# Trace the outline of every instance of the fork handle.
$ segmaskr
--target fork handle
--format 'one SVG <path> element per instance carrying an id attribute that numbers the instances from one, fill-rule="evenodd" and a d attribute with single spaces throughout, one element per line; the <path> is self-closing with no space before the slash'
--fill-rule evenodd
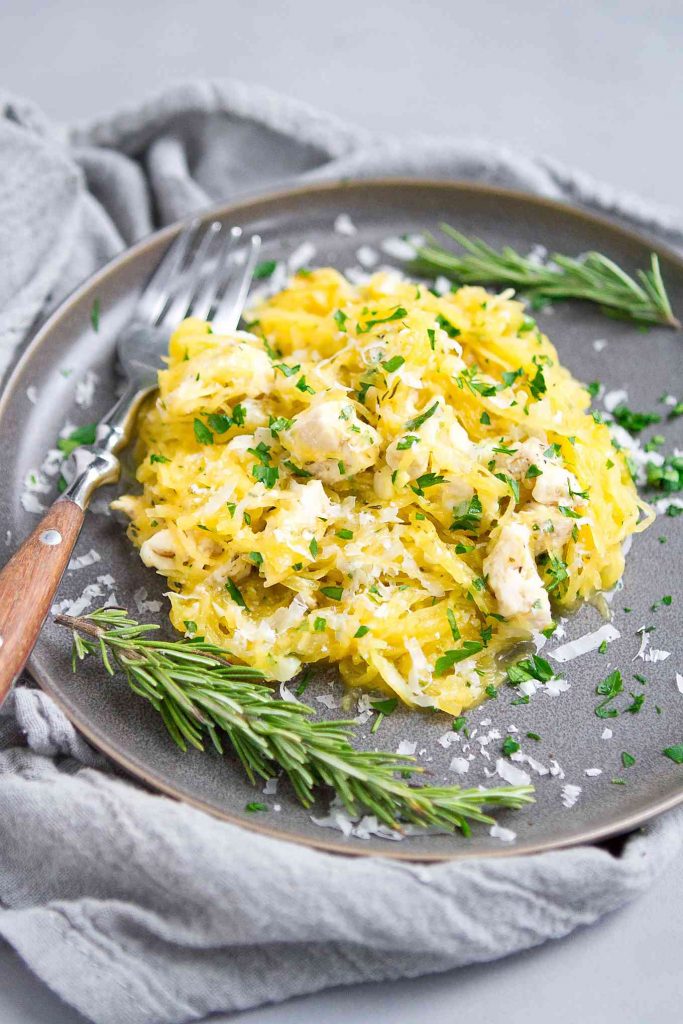
<path id="1" fill-rule="evenodd" d="M 58 498 L 35 529 L 6 565 L 0 574 L 0 703 L 4 700 L 13 682 L 21 671 L 36 641 L 69 560 L 84 521 L 84 510 L 72 499 Z"/>

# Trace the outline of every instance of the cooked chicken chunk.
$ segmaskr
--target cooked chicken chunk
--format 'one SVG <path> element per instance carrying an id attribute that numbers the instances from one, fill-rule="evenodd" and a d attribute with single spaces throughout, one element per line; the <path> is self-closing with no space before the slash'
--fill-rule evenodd
<path id="1" fill-rule="evenodd" d="M 556 508 L 531 502 L 520 510 L 517 514 L 518 519 L 523 522 L 531 528 L 532 545 L 534 556 L 549 551 L 563 548 L 570 538 L 575 520 L 565 516 Z"/>
<path id="2" fill-rule="evenodd" d="M 579 485 L 574 475 L 545 454 L 548 446 L 538 439 L 531 438 L 519 444 L 509 446 L 515 449 L 512 454 L 496 453 L 496 464 L 516 480 L 530 482 L 526 475 L 532 466 L 536 466 L 541 475 L 530 478 L 534 480 L 532 496 L 538 503 L 547 505 L 572 504 L 572 492 L 579 491 Z"/>
<path id="3" fill-rule="evenodd" d="M 379 454 L 379 435 L 375 429 L 357 417 L 354 406 L 347 400 L 341 399 L 317 403 L 299 414 L 290 428 L 280 434 L 280 439 L 295 461 L 305 467 L 307 471 L 327 483 L 332 483 L 356 474 L 374 464 Z"/>
<path id="4" fill-rule="evenodd" d="M 142 543 L 140 550 L 140 557 L 146 566 L 154 568 L 163 573 L 171 572 L 175 564 L 175 548 L 171 531 L 163 528 Z"/>
<path id="5" fill-rule="evenodd" d="M 532 535 L 528 526 L 519 522 L 511 522 L 504 525 L 483 563 L 484 572 L 497 599 L 500 611 L 506 618 L 518 618 L 531 628 L 539 630 L 549 626 L 552 620 L 549 599 L 537 569 L 532 552 Z"/>

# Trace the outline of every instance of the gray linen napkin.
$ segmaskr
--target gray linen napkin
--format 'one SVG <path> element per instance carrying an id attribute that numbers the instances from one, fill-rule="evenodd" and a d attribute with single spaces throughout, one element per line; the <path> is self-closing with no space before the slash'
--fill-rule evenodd
<path id="1" fill-rule="evenodd" d="M 683 811 L 666 815 L 629 839 L 619 857 L 595 846 L 520 858 L 427 866 L 329 855 L 246 832 L 117 778 L 43 693 L 21 685 L 0 711 L 0 932 L 48 985 L 97 1024 L 160 1024 L 198 1020 L 212 1011 L 240 1009 L 341 983 L 411 976 L 494 959 L 563 935 L 622 905 L 644 890 L 683 847 Z M 181 85 L 136 108 L 79 129 L 60 130 L 25 101 L 0 98 L 0 371 L 9 365 L 35 320 L 110 256 L 152 229 L 215 202 L 291 180 L 401 173 L 494 182 L 594 207 L 683 245 L 683 225 L 673 213 L 614 192 L 547 160 L 526 158 L 484 143 L 422 139 L 399 143 L 356 130 L 301 104 L 240 83 L 213 82 Z"/>

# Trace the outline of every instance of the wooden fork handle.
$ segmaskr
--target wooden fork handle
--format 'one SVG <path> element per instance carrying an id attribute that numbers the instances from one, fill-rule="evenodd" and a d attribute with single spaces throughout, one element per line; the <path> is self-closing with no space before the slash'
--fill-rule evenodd
<path id="1" fill-rule="evenodd" d="M 22 669 L 34 645 L 49 610 L 83 524 L 85 512 L 77 503 L 67 498 L 58 498 L 37 527 L 5 566 L 0 575 L 0 704 L 4 699 L 14 680 Z"/>

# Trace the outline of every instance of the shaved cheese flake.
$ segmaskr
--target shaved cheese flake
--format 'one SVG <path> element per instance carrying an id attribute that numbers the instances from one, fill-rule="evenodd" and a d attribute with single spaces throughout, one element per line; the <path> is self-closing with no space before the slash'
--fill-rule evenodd
<path id="1" fill-rule="evenodd" d="M 334 231 L 338 234 L 346 236 L 352 236 L 357 233 L 357 229 L 348 214 L 342 213 L 337 216 L 334 223 Z"/>
<path id="2" fill-rule="evenodd" d="M 548 652 L 550 657 L 559 662 L 564 663 L 598 649 L 603 642 L 611 643 L 622 635 L 611 623 L 606 623 L 597 630 L 567 643 L 556 649 Z"/>
<path id="3" fill-rule="evenodd" d="M 91 549 L 90 551 L 81 555 L 75 557 L 70 560 L 67 567 L 69 571 L 72 571 L 87 567 L 97 562 L 101 561 L 101 557 L 95 549 Z"/>
<path id="4" fill-rule="evenodd" d="M 565 808 L 570 808 L 574 806 L 578 800 L 582 790 L 581 786 L 571 784 L 567 784 L 562 787 L 561 796 L 562 802 Z"/>
<path id="5" fill-rule="evenodd" d="M 513 786 L 525 786 L 530 784 L 531 780 L 529 774 L 504 758 L 499 758 L 496 762 L 496 772 L 504 781 Z"/>
<path id="6" fill-rule="evenodd" d="M 497 838 L 502 842 L 515 842 L 517 835 L 517 833 L 510 829 L 501 826 L 496 823 L 489 828 L 489 833 L 493 838 Z"/>

